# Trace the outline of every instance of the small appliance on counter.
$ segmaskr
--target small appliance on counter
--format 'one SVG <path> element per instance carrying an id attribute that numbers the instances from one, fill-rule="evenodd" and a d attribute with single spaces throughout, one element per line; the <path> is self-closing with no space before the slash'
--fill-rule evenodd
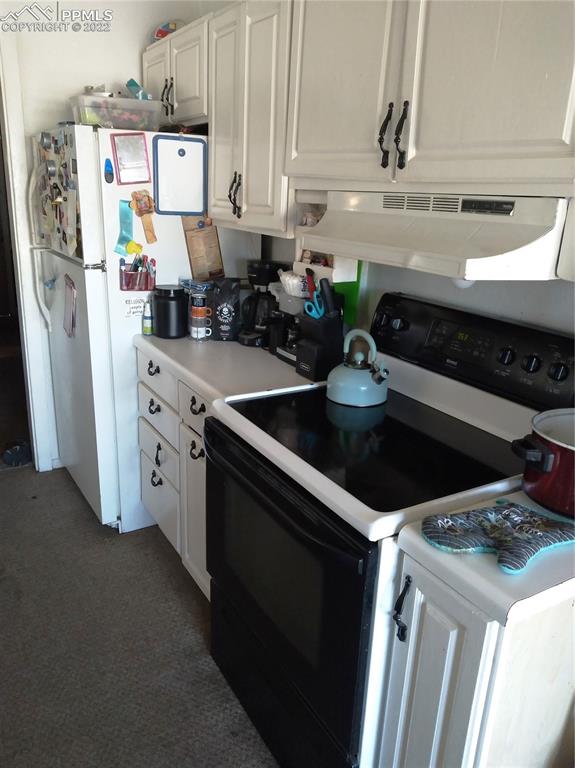
<path id="1" fill-rule="evenodd" d="M 185 337 L 188 333 L 188 295 L 181 285 L 157 285 L 153 293 L 153 306 L 154 334 L 160 338 L 173 339 Z"/>
<path id="2" fill-rule="evenodd" d="M 377 352 L 375 341 L 371 335 L 360 329 L 355 329 L 347 332 L 343 346 L 344 362 L 329 373 L 327 380 L 327 399 L 344 406 L 361 407 L 379 406 L 387 401 L 387 378 L 389 374 L 387 369 L 380 369 L 376 362 Z M 369 347 L 369 353 L 367 359 L 363 351 L 357 349 L 352 352 L 350 346 L 357 337 L 365 340 Z"/>
<path id="3" fill-rule="evenodd" d="M 241 310 L 242 322 L 242 329 L 238 337 L 239 342 L 247 346 L 267 347 L 269 339 L 269 322 L 273 314 L 278 308 L 278 303 L 275 297 L 269 290 L 270 283 L 278 281 L 278 270 L 289 269 L 290 265 L 281 262 L 253 260 L 247 263 L 248 279 L 254 290 L 244 299 Z"/>

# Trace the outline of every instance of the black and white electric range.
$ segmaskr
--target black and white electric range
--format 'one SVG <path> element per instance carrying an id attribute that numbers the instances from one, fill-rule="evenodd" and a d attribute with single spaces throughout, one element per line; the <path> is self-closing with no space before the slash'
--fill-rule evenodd
<path id="1" fill-rule="evenodd" d="M 324 386 L 313 385 L 216 401 L 204 429 L 207 457 L 207 566 L 212 579 L 212 654 L 281 765 L 301 768 L 378 767 L 399 573 L 397 534 L 402 525 L 435 513 L 483 503 L 519 489 L 522 467 L 510 449 L 510 440 L 527 433 L 535 410 L 573 405 L 573 341 L 565 337 L 474 315 L 393 294 L 382 296 L 370 329 L 390 371 L 388 403 L 375 409 L 351 409 L 328 402 Z M 567 367 L 568 375 L 558 382 L 552 374 Z"/>

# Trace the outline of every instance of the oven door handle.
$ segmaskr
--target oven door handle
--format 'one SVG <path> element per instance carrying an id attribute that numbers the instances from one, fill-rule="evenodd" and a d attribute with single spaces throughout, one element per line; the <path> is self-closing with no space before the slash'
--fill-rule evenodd
<path id="1" fill-rule="evenodd" d="M 206 447 L 208 459 L 218 465 L 229 473 L 238 482 L 249 489 L 250 494 L 257 496 L 266 509 L 272 507 L 274 515 L 282 520 L 285 526 L 293 531 L 302 540 L 328 553 L 341 564 L 356 571 L 361 576 L 364 572 L 364 558 L 360 556 L 354 556 L 322 540 L 307 530 L 287 514 L 253 483 L 249 483 L 241 472 L 219 452 L 210 449 L 204 434 L 204 440 Z M 282 483 L 276 480 L 273 490 L 281 492 Z"/>

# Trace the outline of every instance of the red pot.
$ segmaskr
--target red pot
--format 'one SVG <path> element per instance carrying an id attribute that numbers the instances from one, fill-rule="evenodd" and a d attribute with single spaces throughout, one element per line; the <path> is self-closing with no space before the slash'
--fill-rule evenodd
<path id="1" fill-rule="evenodd" d="M 523 479 L 523 489 L 533 500 L 552 511 L 568 517 L 575 517 L 575 409 L 557 409 L 537 414 L 532 421 L 532 434 L 520 440 L 513 441 L 512 448 L 515 453 L 526 461 Z"/>

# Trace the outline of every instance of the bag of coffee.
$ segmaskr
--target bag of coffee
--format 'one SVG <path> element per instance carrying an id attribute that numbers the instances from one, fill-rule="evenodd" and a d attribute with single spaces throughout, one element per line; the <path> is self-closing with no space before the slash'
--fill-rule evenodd
<path id="1" fill-rule="evenodd" d="M 241 325 L 240 306 L 240 278 L 222 278 L 214 281 L 213 297 L 212 336 L 213 340 L 233 341 L 237 340 Z"/>

